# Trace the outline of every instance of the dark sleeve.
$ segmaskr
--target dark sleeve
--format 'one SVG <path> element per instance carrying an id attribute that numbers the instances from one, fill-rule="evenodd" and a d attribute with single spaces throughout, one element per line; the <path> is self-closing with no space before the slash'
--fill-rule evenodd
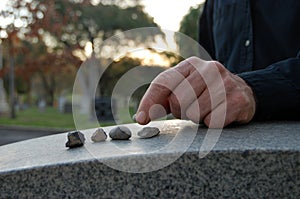
<path id="1" fill-rule="evenodd" d="M 208 52 L 212 59 L 215 59 L 215 52 L 213 36 L 213 29 L 212 31 L 213 24 L 213 20 L 212 22 L 213 16 L 213 0 L 207 0 L 205 3 L 202 14 L 201 15 L 199 21 L 199 31 L 198 29 L 199 34 L 198 38 L 199 42 L 200 45 Z"/>
<path id="2" fill-rule="evenodd" d="M 300 56 L 299 58 L 300 53 L 298 53 L 298 57 L 285 60 L 275 63 L 271 65 L 265 69 L 237 74 L 245 80 L 252 89 L 255 95 L 257 102 L 257 106 L 256 113 L 254 119 L 258 120 L 279 119 L 291 119 L 300 120 Z"/>

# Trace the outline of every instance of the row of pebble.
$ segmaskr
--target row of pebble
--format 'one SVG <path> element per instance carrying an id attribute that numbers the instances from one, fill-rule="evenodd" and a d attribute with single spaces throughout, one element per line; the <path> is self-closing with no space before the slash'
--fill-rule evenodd
<path id="1" fill-rule="evenodd" d="M 132 134 L 129 128 L 128 128 L 124 126 L 118 126 L 114 128 L 109 132 L 109 135 L 112 140 L 129 140 Z M 76 131 L 68 133 L 68 140 L 65 146 L 71 148 L 83 146 L 85 142 L 85 139 L 84 134 L 79 131 Z M 145 127 L 142 129 L 137 133 L 140 138 L 144 139 L 151 138 L 157 136 L 160 132 L 159 128 L 153 127 Z M 99 142 L 104 141 L 108 138 L 106 133 L 102 128 L 98 128 L 93 134 L 90 139 L 94 142 Z"/>

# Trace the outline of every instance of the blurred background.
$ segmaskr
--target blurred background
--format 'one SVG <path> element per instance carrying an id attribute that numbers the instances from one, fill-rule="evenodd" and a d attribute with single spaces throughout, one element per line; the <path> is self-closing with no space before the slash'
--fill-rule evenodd
<path id="1" fill-rule="evenodd" d="M 74 81 L 79 68 L 82 64 L 89 65 L 90 70 L 81 84 L 88 89 L 94 74 L 103 73 L 99 82 L 95 99 L 86 100 L 87 107 L 92 107 L 96 109 L 97 119 L 102 121 L 101 126 L 114 124 L 110 109 L 117 107 L 122 116 L 122 105 L 127 99 L 114 99 L 114 105 L 112 106 L 110 97 L 117 81 L 128 71 L 136 66 L 143 66 L 156 71 L 162 71 L 175 65 L 183 59 L 178 55 L 189 46 L 180 45 L 180 40 L 173 35 L 165 34 L 164 30 L 179 31 L 197 40 L 197 22 L 203 8 L 204 0 L 67 0 L 1 0 L 0 11 L 0 145 L 35 137 L 64 132 L 75 128 L 72 113 L 72 96 Z M 120 34 L 124 31 L 142 27 L 158 27 L 161 31 L 155 32 L 150 39 L 139 35 L 140 40 L 125 38 L 121 41 L 115 41 L 109 48 L 101 46 L 105 40 L 116 34 Z M 143 45 L 154 42 L 164 42 L 172 48 L 173 52 L 158 51 L 149 47 L 141 51 L 131 52 L 117 59 L 111 58 L 128 47 Z M 130 102 L 130 113 L 134 113 L 147 87 L 143 86 L 134 93 Z M 122 123 L 133 122 L 125 119 Z M 102 67 L 109 63 L 109 68 Z M 101 57 L 97 56 L 102 53 Z"/>

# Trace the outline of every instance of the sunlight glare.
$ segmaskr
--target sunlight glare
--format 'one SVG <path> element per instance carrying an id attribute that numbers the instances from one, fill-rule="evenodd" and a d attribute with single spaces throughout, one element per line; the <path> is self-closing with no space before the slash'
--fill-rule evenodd
<path id="1" fill-rule="evenodd" d="M 145 11 L 149 13 L 154 19 L 154 20 L 161 28 L 173 31 L 178 31 L 179 29 L 181 19 L 182 21 L 183 16 L 187 14 L 190 7 L 195 6 L 199 4 L 204 2 L 206 0 L 175 0 L 177 1 L 171 0 L 143 0 L 142 3 L 143 3 L 145 7 Z"/>
<path id="2" fill-rule="evenodd" d="M 91 42 L 87 42 L 84 48 L 85 54 L 88 58 L 89 57 L 91 56 L 93 51 L 92 44 Z"/>
<path id="3" fill-rule="evenodd" d="M 146 49 L 142 49 L 137 51 L 131 52 L 129 56 L 135 58 L 141 59 L 142 61 L 142 65 L 147 66 L 156 66 L 169 67 L 170 65 L 170 61 L 166 59 L 165 59 L 160 55 L 157 53 L 149 51 L 151 50 Z"/>

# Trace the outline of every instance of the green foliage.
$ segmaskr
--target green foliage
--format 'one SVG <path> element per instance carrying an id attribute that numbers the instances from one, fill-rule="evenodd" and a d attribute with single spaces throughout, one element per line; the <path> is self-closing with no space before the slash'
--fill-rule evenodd
<path id="1" fill-rule="evenodd" d="M 94 44 L 96 40 L 104 40 L 118 32 L 135 28 L 153 26 L 158 26 L 154 22 L 152 17 L 145 13 L 143 7 L 137 3 L 133 6 L 121 7 L 117 4 L 104 4 L 100 2 L 96 5 L 87 0 L 77 1 L 64 0 L 54 1 L 47 1 L 35 0 L 39 5 L 39 11 L 43 13 L 44 17 L 31 25 L 31 30 L 37 33 L 41 31 L 40 29 L 50 34 L 56 41 L 57 45 L 71 47 L 71 46 L 80 44 L 82 48 L 88 40 L 93 44 Z"/>
<path id="2" fill-rule="evenodd" d="M 112 94 L 113 89 L 115 86 L 117 82 L 126 72 L 135 67 L 141 65 L 141 60 L 132 58 L 127 56 L 125 56 L 125 57 L 118 61 L 115 61 L 111 64 L 110 64 L 101 77 L 99 85 L 102 97 L 103 96 L 111 96 Z"/>
<path id="3" fill-rule="evenodd" d="M 188 13 L 183 18 L 180 24 L 180 27 L 179 32 L 180 32 L 186 35 L 192 39 L 196 41 L 198 40 L 198 21 L 203 9 L 204 4 L 200 4 L 196 7 L 191 7 Z M 190 55 L 191 56 L 196 54 L 194 53 L 198 51 L 198 49 L 196 49 L 194 45 L 192 46 L 191 46 L 187 44 L 186 39 L 183 39 L 186 41 L 181 41 L 182 39 L 183 38 L 179 35 L 175 36 L 176 41 L 179 47 L 180 54 Z"/>
<path id="4" fill-rule="evenodd" d="M 23 81 L 25 80 L 21 78 L 16 78 L 15 81 L 17 93 L 22 94 L 28 93 L 29 89 L 29 84 L 28 86 L 27 82 Z"/>
<path id="5" fill-rule="evenodd" d="M 192 6 L 189 10 L 188 14 L 185 15 L 180 23 L 180 27 L 179 32 L 183 33 L 187 35 L 193 39 L 196 40 L 198 39 L 198 21 L 203 9 L 204 4 L 199 4 L 198 6 L 194 8 Z"/>
<path id="6" fill-rule="evenodd" d="M 87 32 L 89 32 L 93 36 L 97 36 L 98 32 L 103 31 L 104 35 L 104 39 L 110 36 L 117 30 L 126 30 L 146 26 L 157 26 L 153 21 L 153 19 L 142 10 L 144 9 L 140 6 L 130 7 L 123 9 L 116 5 L 107 5 L 99 4 L 95 6 L 90 5 L 82 8 L 82 12 L 76 25 L 82 26 L 83 30 L 85 28 Z"/>

